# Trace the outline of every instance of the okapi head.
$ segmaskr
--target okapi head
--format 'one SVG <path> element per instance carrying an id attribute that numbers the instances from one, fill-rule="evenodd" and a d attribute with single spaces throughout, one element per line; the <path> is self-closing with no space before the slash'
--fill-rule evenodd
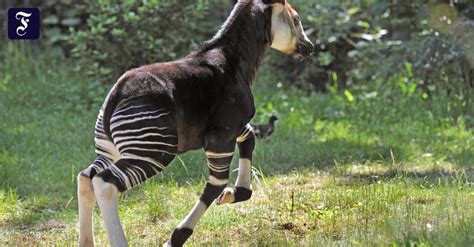
<path id="1" fill-rule="evenodd" d="M 304 57 L 310 56 L 313 52 L 314 46 L 305 33 L 299 16 L 295 9 L 285 0 L 262 0 L 266 4 L 271 5 L 272 8 L 271 29 L 272 40 L 271 47 L 287 54 L 298 54 Z"/>
<path id="2" fill-rule="evenodd" d="M 242 5 L 251 4 L 255 6 L 259 6 L 263 9 L 265 13 L 271 13 L 267 21 L 271 22 L 271 27 L 266 28 L 266 34 L 270 43 L 269 45 L 273 48 L 287 54 L 296 54 L 304 58 L 310 56 L 313 52 L 314 46 L 305 33 L 299 16 L 296 10 L 289 4 L 287 0 L 233 0 L 234 4 L 240 4 Z"/>

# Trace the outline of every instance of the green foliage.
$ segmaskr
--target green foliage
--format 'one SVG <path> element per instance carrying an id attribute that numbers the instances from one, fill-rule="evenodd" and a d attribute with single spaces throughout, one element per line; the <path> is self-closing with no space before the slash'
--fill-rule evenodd
<path id="1" fill-rule="evenodd" d="M 45 1 L 38 1 L 38 3 L 34 3 L 34 6 L 39 6 L 41 10 L 42 24 L 44 28 L 42 31 L 42 37 L 51 44 L 62 45 L 68 48 L 64 43 L 67 37 L 69 28 L 84 26 L 85 22 L 86 10 L 83 5 L 76 4 L 74 0 L 47 0 Z"/>
<path id="2" fill-rule="evenodd" d="M 466 96 L 472 93 L 474 82 L 474 49 L 471 41 L 474 37 L 474 26 L 470 20 L 474 7 L 469 1 L 457 1 L 450 5 L 435 1 L 374 1 L 364 0 L 354 1 L 339 0 L 335 1 L 297 1 L 291 2 L 299 12 L 308 35 L 317 47 L 317 53 L 303 63 L 285 55 L 274 53 L 266 61 L 270 64 L 274 80 L 311 90 L 328 91 L 332 85 L 337 84 L 339 89 L 372 91 L 399 87 L 406 91 L 405 95 L 413 95 L 415 91 L 420 92 L 427 98 L 434 94 L 455 95 L 466 98 L 465 103 L 468 107 L 473 101 Z M 127 69 L 150 63 L 174 60 L 186 54 L 201 42 L 211 37 L 230 10 L 230 3 L 224 4 L 214 0 L 184 1 L 157 1 L 103 1 L 75 5 L 76 13 L 87 13 L 87 22 L 71 29 L 68 43 L 74 47 L 72 53 L 77 62 L 77 69 L 91 78 L 93 82 L 112 83 Z M 411 64 L 411 74 L 407 75 L 406 64 Z"/>
<path id="3" fill-rule="evenodd" d="M 87 21 L 87 27 L 82 29 L 71 29 L 68 41 L 73 46 L 72 53 L 73 57 L 77 59 L 77 69 L 97 81 L 111 83 L 115 81 L 122 73 L 128 69 L 155 62 L 174 60 L 188 53 L 190 49 L 210 36 L 209 27 L 204 24 L 208 16 L 209 0 L 190 1 L 186 0 L 164 1 L 156 1 L 111 1 L 100 1 L 96 3 L 86 3 L 80 4 L 89 14 Z"/>
<path id="4" fill-rule="evenodd" d="M 284 71 L 277 77 L 286 83 L 306 89 L 327 91 L 330 84 L 337 83 L 342 87 L 355 86 L 359 88 L 377 84 L 378 78 L 382 78 L 387 81 L 391 77 L 397 78 L 406 71 L 405 63 L 412 64 L 411 82 L 416 83 L 410 87 L 429 95 L 435 91 L 450 94 L 462 91 L 464 96 L 471 93 L 474 86 L 474 49 L 471 41 L 474 36 L 474 22 L 468 19 L 471 15 L 474 4 L 469 1 L 457 1 L 450 5 L 437 1 L 369 1 L 365 0 L 355 1 L 337 0 L 339 1 L 297 1 L 293 3 L 302 17 L 307 34 L 317 45 L 317 54 L 302 64 L 290 58 L 279 57 L 270 60 L 278 71 Z M 340 80 L 334 81 L 332 76 L 335 72 Z"/>
<path id="5" fill-rule="evenodd" d="M 398 162 L 409 162 L 417 159 L 427 153 L 433 154 L 435 157 L 452 161 L 470 167 L 474 153 L 467 151 L 473 146 L 469 144 L 465 147 L 445 145 L 452 140 L 463 140 L 470 144 L 468 133 L 474 124 L 472 115 L 466 114 L 467 108 L 463 105 L 464 99 L 448 98 L 442 95 L 431 96 L 425 100 L 419 92 L 405 85 L 405 77 L 401 77 L 404 88 L 392 83 L 394 87 L 389 90 L 367 92 L 355 90 L 351 91 L 347 90 L 342 91 L 334 90 L 330 95 L 321 93 L 302 94 L 300 91 L 284 87 L 280 84 L 274 85 L 263 82 L 256 84 L 255 100 L 257 105 L 256 123 L 267 121 L 269 115 L 277 114 L 279 118 L 274 144 L 260 145 L 255 157 L 256 163 L 261 157 L 269 163 L 276 164 L 284 172 L 298 166 L 293 160 L 303 160 L 318 167 L 348 162 L 391 162 L 393 154 Z M 455 129 L 449 130 L 444 127 L 456 125 Z M 272 93 L 266 91 L 271 89 Z M 437 135 L 432 133 L 443 133 Z"/>

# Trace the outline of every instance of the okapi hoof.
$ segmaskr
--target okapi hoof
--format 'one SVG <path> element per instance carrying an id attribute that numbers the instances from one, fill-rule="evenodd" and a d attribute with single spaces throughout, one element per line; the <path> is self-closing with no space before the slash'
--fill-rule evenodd
<path id="1" fill-rule="evenodd" d="M 234 188 L 225 188 L 224 190 L 219 196 L 216 200 L 216 205 L 220 205 L 228 203 L 235 203 L 245 201 L 250 199 L 252 195 L 252 190 L 242 187 L 238 187 Z"/>
<path id="2" fill-rule="evenodd" d="M 229 203 L 233 203 L 235 200 L 235 189 L 233 188 L 225 188 L 221 193 L 216 200 L 216 205 L 221 205 Z"/>
<path id="3" fill-rule="evenodd" d="M 193 232 L 193 230 L 188 228 L 175 228 L 173 232 L 170 240 L 166 241 L 163 245 L 163 247 L 181 247 L 192 234 Z"/>

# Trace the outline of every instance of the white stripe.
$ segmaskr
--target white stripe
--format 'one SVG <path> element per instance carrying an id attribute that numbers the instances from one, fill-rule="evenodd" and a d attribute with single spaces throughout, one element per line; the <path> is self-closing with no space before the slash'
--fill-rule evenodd
<path id="1" fill-rule="evenodd" d="M 168 129 L 168 127 L 145 127 L 145 128 L 129 130 L 116 131 L 112 133 L 112 137 L 116 136 L 115 135 L 131 133 L 144 131 L 145 130 L 152 130 L 150 129 L 163 130 Z"/>
<path id="2" fill-rule="evenodd" d="M 99 173 L 103 171 L 104 170 L 106 169 L 104 168 L 99 166 L 95 163 L 93 163 L 90 167 L 94 168 L 96 171 L 96 173 Z M 90 174 L 91 173 L 87 174 L 90 175 Z"/>
<path id="3" fill-rule="evenodd" d="M 208 167 L 212 170 L 218 172 L 222 172 L 228 170 L 230 166 L 230 162 L 229 164 L 227 164 L 220 166 L 220 165 L 218 166 L 214 164 L 209 161 L 208 162 Z"/>
<path id="4" fill-rule="evenodd" d="M 118 171 L 116 167 L 114 166 L 116 165 L 112 165 L 112 166 L 108 168 L 114 176 L 118 178 L 121 181 L 119 182 L 125 183 L 124 179 L 120 171 Z"/>
<path id="5" fill-rule="evenodd" d="M 151 167 L 155 173 L 156 174 L 158 174 L 160 171 L 156 169 L 156 167 L 155 166 L 151 166 Z M 146 174 L 143 170 L 145 176 L 146 178 Z M 164 168 L 161 169 L 164 170 Z"/>
<path id="6" fill-rule="evenodd" d="M 96 137 L 103 137 L 104 139 L 109 138 L 104 134 L 100 133 L 96 131 L 95 133 Z"/>
<path id="7" fill-rule="evenodd" d="M 129 180 L 128 182 L 128 177 L 114 165 L 113 165 L 108 168 L 112 173 L 115 177 L 116 177 L 124 184 L 127 189 L 131 189 Z"/>
<path id="8" fill-rule="evenodd" d="M 233 152 L 227 153 L 217 153 L 209 151 L 206 151 L 207 158 L 222 158 L 229 157 L 233 156 Z"/>
<path id="9" fill-rule="evenodd" d="M 177 147 L 177 145 L 169 144 L 170 143 L 159 142 L 141 141 L 129 141 L 125 142 L 122 142 L 116 146 L 120 151 L 121 147 L 132 144 L 144 144 L 157 145 L 161 145 L 173 147 Z"/>
<path id="10" fill-rule="evenodd" d="M 146 172 L 140 167 L 138 166 L 134 166 L 134 168 L 140 170 L 140 172 L 144 175 L 142 176 L 146 178 L 147 176 Z M 155 172 L 157 170 L 153 167 L 152 167 Z M 157 171 L 156 173 L 158 173 Z M 139 182 L 141 182 L 140 180 Z"/>
<path id="11" fill-rule="evenodd" d="M 100 164 L 101 167 L 105 169 L 106 167 L 110 165 L 110 164 L 107 163 L 100 159 L 97 159 L 96 162 Z"/>
<path id="12" fill-rule="evenodd" d="M 134 178 L 132 176 L 128 170 L 122 170 L 123 175 L 126 177 L 129 182 L 130 183 L 126 185 L 127 189 L 129 189 L 133 187 L 134 183 L 132 179 Z"/>
<path id="13" fill-rule="evenodd" d="M 210 166 L 208 166 L 209 169 L 214 172 L 218 172 L 219 173 L 224 172 L 229 170 L 229 167 L 225 168 L 226 169 L 220 170 L 216 169 Z"/>
<path id="14" fill-rule="evenodd" d="M 128 190 L 129 189 L 133 187 L 131 180 L 130 179 L 130 178 L 126 172 L 126 171 L 119 170 L 117 166 L 116 168 L 119 173 L 120 171 L 120 173 L 124 178 L 125 184 Z"/>
<path id="15" fill-rule="evenodd" d="M 124 154 L 128 153 L 126 151 L 134 150 L 139 151 L 157 152 L 161 152 L 166 153 L 172 155 L 176 155 L 176 153 L 169 152 L 164 150 L 156 149 L 150 149 L 134 147 L 128 147 L 123 149 L 122 148 L 122 153 Z"/>
<path id="16" fill-rule="evenodd" d="M 119 115 L 115 117 L 112 117 L 111 119 L 111 123 L 113 123 L 117 121 L 118 120 L 125 118 L 137 116 L 148 114 L 151 114 L 159 112 L 161 109 L 153 111 L 151 111 L 141 112 L 133 114 L 127 115 Z"/>
<path id="17" fill-rule="evenodd" d="M 243 142 L 248 139 L 248 137 L 250 133 L 250 131 L 248 130 L 245 132 L 243 132 L 245 133 L 237 138 L 237 142 Z"/>
<path id="18" fill-rule="evenodd" d="M 133 186 L 135 186 L 139 184 L 140 182 L 140 180 L 137 175 L 135 171 L 130 168 L 127 168 L 128 171 L 126 172 L 132 175 L 130 176 L 132 176 L 133 180 L 131 181 Z"/>
<path id="19" fill-rule="evenodd" d="M 153 74 L 149 72 L 146 73 L 155 79 L 155 80 L 161 84 L 163 84 L 163 81 L 158 78 Z"/>
<path id="20" fill-rule="evenodd" d="M 159 116 L 148 116 L 144 117 L 136 118 L 129 120 L 120 121 L 116 123 L 112 124 L 111 123 L 110 129 L 112 130 L 118 127 L 126 124 L 138 122 L 143 120 L 156 119 L 161 117 L 164 116 L 168 115 L 171 112 L 166 112 L 168 113 L 164 113 L 157 115 Z"/>
<path id="21" fill-rule="evenodd" d="M 158 136 L 166 138 L 171 137 L 177 137 L 174 135 L 165 135 L 157 133 L 148 133 L 138 136 L 126 136 L 114 138 L 114 142 L 116 143 L 122 141 L 122 140 L 133 139 L 139 139 L 150 136 Z"/>
<path id="22" fill-rule="evenodd" d="M 95 138 L 97 138 L 103 140 L 109 140 L 109 138 L 103 134 L 101 133 L 95 133 Z"/>
<path id="23" fill-rule="evenodd" d="M 228 183 L 228 179 L 219 179 L 211 175 L 210 174 L 208 181 L 209 183 L 213 185 L 218 186 L 226 185 Z"/>
<path id="24" fill-rule="evenodd" d="M 245 129 L 243 133 L 237 138 L 237 142 L 245 142 L 243 141 L 247 140 L 253 129 L 250 124 L 247 124 L 245 127 Z"/>
<path id="25" fill-rule="evenodd" d="M 110 159 L 114 159 L 114 157 L 110 154 L 106 152 L 100 151 L 102 150 L 95 149 L 96 154 L 102 155 Z"/>
<path id="26" fill-rule="evenodd" d="M 140 160 L 148 162 L 164 170 L 165 166 L 155 160 L 150 158 L 144 157 L 139 156 L 127 153 L 125 154 L 123 154 L 122 157 L 124 159 L 129 159 Z"/>
<path id="27" fill-rule="evenodd" d="M 112 117 L 116 116 L 118 114 L 131 109 L 142 107 L 147 106 L 151 106 L 149 105 L 133 105 L 135 106 L 131 106 L 124 109 L 119 109 L 119 110 L 114 112 L 112 115 Z"/>
<path id="28" fill-rule="evenodd" d="M 107 152 L 103 152 L 96 149 L 96 151 L 98 154 L 102 154 L 114 162 L 117 160 L 120 155 L 119 152 L 113 143 L 110 141 L 97 138 L 95 138 L 95 145 L 100 148 L 106 151 Z"/>

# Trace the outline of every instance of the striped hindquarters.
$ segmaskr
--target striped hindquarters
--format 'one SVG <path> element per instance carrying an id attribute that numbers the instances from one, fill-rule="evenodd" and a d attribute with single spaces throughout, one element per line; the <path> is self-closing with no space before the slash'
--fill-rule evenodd
<path id="1" fill-rule="evenodd" d="M 135 101 L 117 108 L 110 117 L 110 123 L 109 128 L 112 136 L 107 136 L 103 130 L 103 125 L 97 124 L 96 129 L 96 151 L 98 155 L 114 161 L 103 173 L 99 174 L 106 181 L 114 183 L 122 191 L 129 189 L 137 185 L 161 171 L 169 164 L 176 154 L 178 141 L 176 131 L 173 113 L 166 109 L 153 104 L 145 104 Z M 98 123 L 102 121 L 102 116 L 99 116 Z M 119 153 L 119 159 L 115 158 L 117 153 Z"/>

